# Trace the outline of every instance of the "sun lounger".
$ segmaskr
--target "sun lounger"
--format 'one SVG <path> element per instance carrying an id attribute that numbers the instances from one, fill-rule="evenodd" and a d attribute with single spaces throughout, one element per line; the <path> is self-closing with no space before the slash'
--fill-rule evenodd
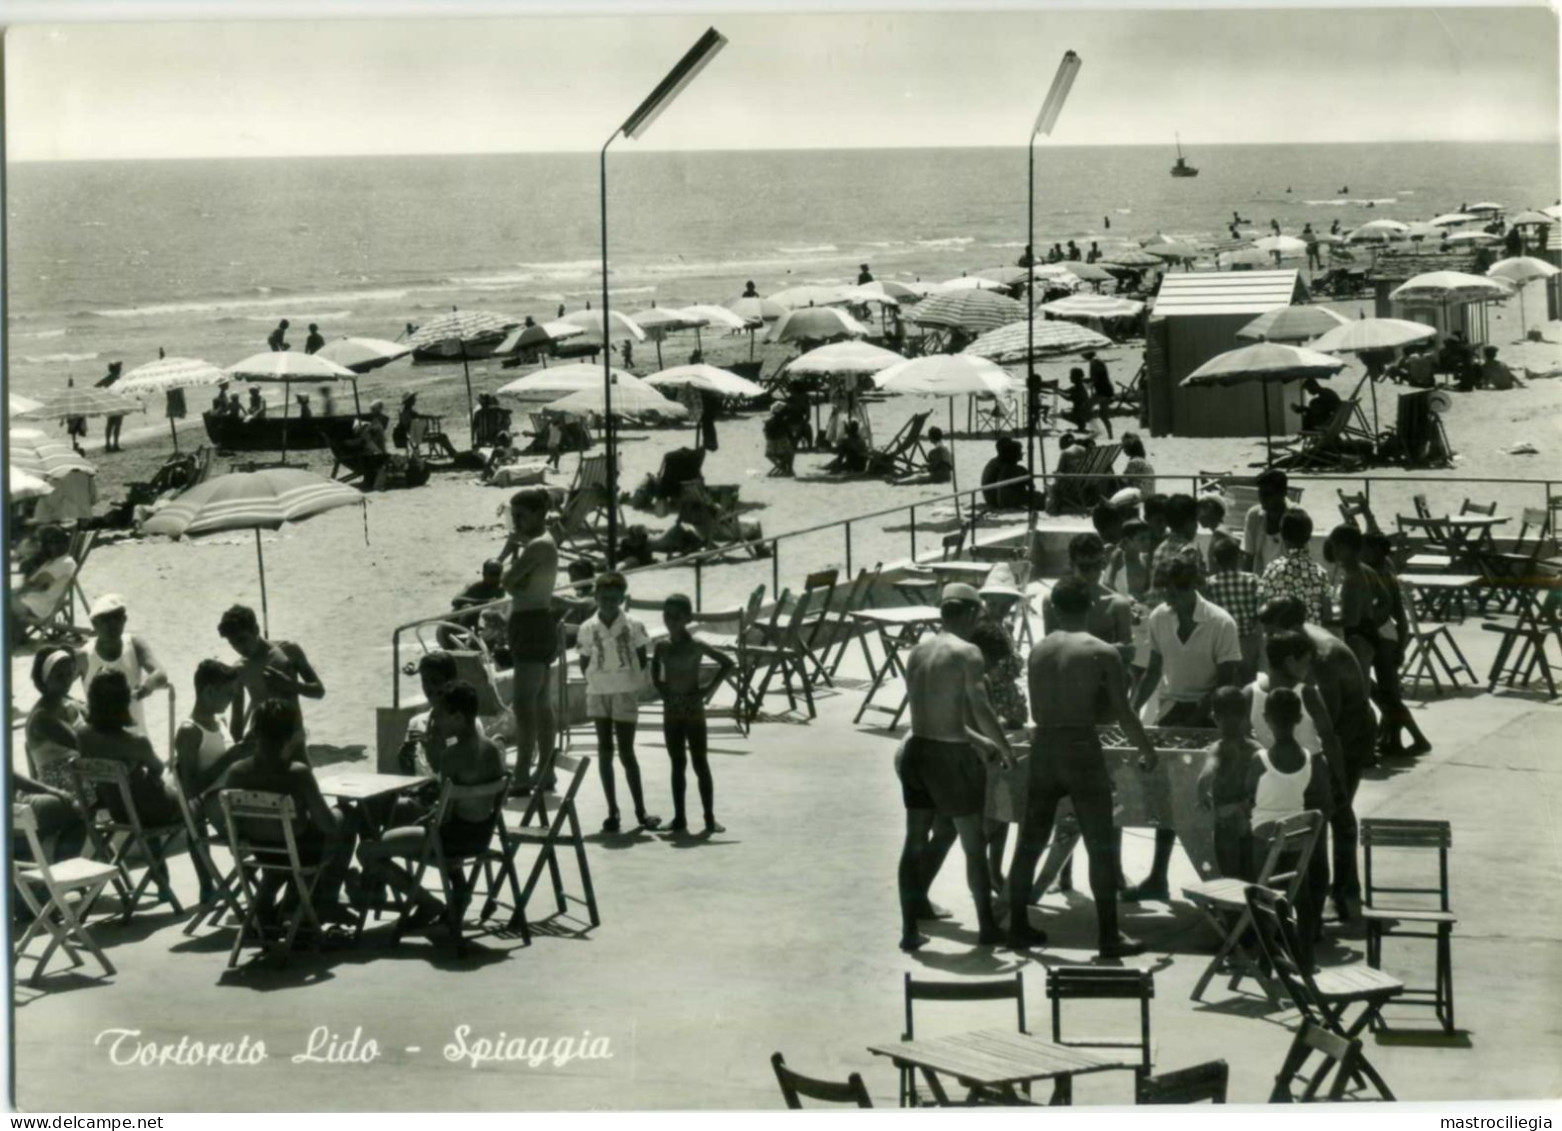
<path id="1" fill-rule="evenodd" d="M 929 473 L 928 461 L 922 438 L 926 423 L 931 415 L 931 409 L 913 415 L 884 447 L 870 453 L 868 460 L 868 470 L 878 474 L 888 474 L 897 478 Z"/>
<path id="2" fill-rule="evenodd" d="M 1359 465 L 1362 461 L 1350 450 L 1348 430 L 1359 412 L 1359 407 L 1354 400 L 1342 401 L 1325 427 L 1317 431 L 1303 431 L 1294 439 L 1274 447 L 1286 449 L 1287 454 L 1276 459 L 1275 463 L 1290 470 L 1345 470 Z"/>

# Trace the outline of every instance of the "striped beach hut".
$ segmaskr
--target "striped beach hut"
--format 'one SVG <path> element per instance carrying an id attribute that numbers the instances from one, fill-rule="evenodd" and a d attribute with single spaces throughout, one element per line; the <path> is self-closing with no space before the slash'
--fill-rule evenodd
<path id="1" fill-rule="evenodd" d="M 1209 388 L 1181 388 L 1181 380 L 1214 356 L 1251 343 L 1236 336 L 1236 332 L 1259 315 L 1309 298 L 1297 270 L 1169 273 L 1163 277 L 1154 301 L 1146 338 L 1145 377 L 1147 424 L 1151 434 L 1205 437 L 1262 436 L 1265 432 L 1264 404 L 1251 389 Z M 1286 404 L 1296 399 L 1294 390 L 1277 385 L 1269 390 L 1269 417 L 1274 435 L 1289 434 L 1299 426 L 1299 417 Z"/>

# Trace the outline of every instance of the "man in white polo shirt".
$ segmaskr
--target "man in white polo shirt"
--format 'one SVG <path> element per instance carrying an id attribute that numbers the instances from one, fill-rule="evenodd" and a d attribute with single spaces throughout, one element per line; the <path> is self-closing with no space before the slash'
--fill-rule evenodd
<path id="1" fill-rule="evenodd" d="M 1155 726 L 1212 726 L 1212 695 L 1221 686 L 1240 686 L 1241 644 L 1235 620 L 1225 611 L 1205 600 L 1197 591 L 1201 573 L 1197 562 L 1180 556 L 1164 563 L 1152 583 L 1166 598 L 1147 619 L 1151 653 L 1148 666 L 1135 691 L 1134 707 L 1141 710 L 1158 689 L 1160 705 Z M 1125 901 L 1166 900 L 1169 896 L 1167 874 L 1176 832 L 1158 828 L 1151 874 L 1141 883 L 1123 891 Z"/>

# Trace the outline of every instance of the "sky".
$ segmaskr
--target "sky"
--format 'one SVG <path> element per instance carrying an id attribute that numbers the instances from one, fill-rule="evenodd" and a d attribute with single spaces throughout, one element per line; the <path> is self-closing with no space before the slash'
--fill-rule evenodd
<path id="1" fill-rule="evenodd" d="M 637 145 L 645 150 L 1022 145 L 1065 48 L 1079 52 L 1083 66 L 1052 139 L 1057 144 L 1183 144 L 1421 140 L 1556 140 L 1558 133 L 1558 25 L 1545 7 L 1420 9 L 899 11 L 764 13 L 708 10 L 687 15 L 213 22 L 16 24 L 5 33 L 6 146 L 10 161 L 595 150 L 709 25 L 731 41 Z M 24 6 L 0 0 L 0 20 Z"/>

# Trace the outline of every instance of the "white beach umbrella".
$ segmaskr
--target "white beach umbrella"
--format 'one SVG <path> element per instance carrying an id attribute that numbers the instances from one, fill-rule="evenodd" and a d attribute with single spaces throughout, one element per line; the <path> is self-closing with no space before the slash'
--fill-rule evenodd
<path id="1" fill-rule="evenodd" d="M 410 344 L 365 337 L 345 337 L 329 342 L 313 356 L 322 357 L 359 374 L 366 373 L 410 354 L 413 348 Z"/>
<path id="2" fill-rule="evenodd" d="M 1260 251 L 1272 254 L 1277 252 L 1283 257 L 1291 257 L 1305 255 L 1308 247 L 1305 241 L 1294 237 L 1282 235 L 1272 235 L 1255 241 L 1253 246 Z"/>
<path id="3" fill-rule="evenodd" d="M 883 289 L 883 285 L 876 281 L 872 283 L 850 288 L 846 291 L 847 305 L 861 305 L 874 304 L 884 307 L 899 307 L 900 299 L 889 294 Z"/>
<path id="4" fill-rule="evenodd" d="M 1425 306 L 1444 306 L 1454 303 L 1488 301 L 1506 298 L 1512 292 L 1504 281 L 1453 271 L 1437 271 L 1414 276 L 1389 294 L 1389 298 L 1404 305 Z"/>
<path id="5" fill-rule="evenodd" d="M 1144 304 L 1138 301 L 1112 296 L 1090 295 L 1072 295 L 1067 297 L 1038 305 L 1038 309 L 1061 318 L 1091 318 L 1096 319 L 1130 317 L 1136 316 L 1143 310 Z"/>
<path id="6" fill-rule="evenodd" d="M 1104 264 L 1132 268 L 1146 268 L 1160 265 L 1164 262 L 1161 258 L 1141 249 L 1123 248 L 1106 254 L 1099 262 Z"/>
<path id="7" fill-rule="evenodd" d="M 1035 357 L 1057 356 L 1089 349 L 1104 349 L 1113 345 L 1111 338 L 1073 322 L 1058 320 L 1044 320 L 1037 318 L 1032 331 L 1024 320 L 1006 325 L 982 335 L 964 349 L 962 354 L 985 358 L 999 364 L 1015 364 L 1025 361 L 1030 354 L 1033 339 Z"/>
<path id="8" fill-rule="evenodd" d="M 1488 277 L 1501 279 L 1513 285 L 1518 293 L 1521 322 L 1521 338 L 1527 338 L 1527 321 L 1524 303 L 1524 287 L 1529 283 L 1538 279 L 1545 279 L 1559 274 L 1559 269 L 1548 262 L 1532 257 L 1523 256 L 1506 258 L 1492 265 L 1486 272 Z"/>
<path id="9" fill-rule="evenodd" d="M 775 322 L 767 336 L 767 341 L 776 342 L 805 341 L 826 341 L 846 337 L 866 337 L 868 329 L 844 311 L 836 307 L 819 307 L 815 306 L 788 312 Z"/>
<path id="10" fill-rule="evenodd" d="M 1409 224 L 1407 230 L 1404 234 L 1405 238 L 1414 241 L 1429 239 L 1442 240 L 1446 233 L 1439 227 L 1428 222 L 1415 221 Z"/>
<path id="11" fill-rule="evenodd" d="M 1010 284 L 1006 282 L 981 276 L 962 276 L 944 281 L 938 285 L 940 295 L 944 294 L 972 289 L 999 291 L 1007 289 Z"/>
<path id="12" fill-rule="evenodd" d="M 1269 266 L 1272 262 L 1272 256 L 1253 247 L 1248 247 L 1220 253 L 1216 257 L 1217 267 L 1229 269 L 1240 265 L 1252 267 Z"/>
<path id="13" fill-rule="evenodd" d="M 510 382 L 496 390 L 496 395 L 524 402 L 547 403 L 576 392 L 600 387 L 604 379 L 603 368 L 593 365 L 576 364 L 549 368 L 531 373 Z M 648 387 L 641 379 L 624 370 L 611 369 L 615 389 L 629 387 Z"/>
<path id="14" fill-rule="evenodd" d="M 610 311 L 607 338 L 610 343 L 630 340 L 643 343 L 647 336 L 644 330 L 629 317 L 616 311 Z M 567 314 L 563 320 L 581 327 L 588 338 L 599 342 L 604 340 L 602 313 L 596 310 L 584 310 Z"/>
<path id="15" fill-rule="evenodd" d="M 12 464 L 9 468 L 8 489 L 8 500 L 13 503 L 46 496 L 52 493 L 56 487 L 52 483 Z"/>
<path id="16" fill-rule="evenodd" d="M 862 342 L 849 341 L 830 344 L 813 349 L 792 360 L 785 368 L 789 374 L 812 376 L 863 375 L 871 376 L 905 360 L 903 356 L 887 349 Z"/>
<path id="17" fill-rule="evenodd" d="M 615 383 L 612 392 L 612 414 L 616 417 L 654 415 L 680 420 L 688 415 L 688 410 L 682 405 L 643 383 L 637 381 L 632 385 Z M 546 405 L 546 409 L 580 416 L 592 415 L 602 416 L 607 414 L 605 391 L 600 381 L 593 387 L 578 390 Z"/>
<path id="18" fill-rule="evenodd" d="M 1013 378 L 995 363 L 980 356 L 962 353 L 954 355 L 938 354 L 904 360 L 875 374 L 872 379 L 880 389 L 890 394 L 946 397 L 949 401 L 949 426 L 951 446 L 954 432 L 954 400 L 955 396 L 988 395 L 999 396 L 1009 393 L 1016 386 Z M 957 475 L 950 483 L 958 493 Z"/>
<path id="19" fill-rule="evenodd" d="M 705 364 L 693 364 L 669 368 L 645 378 L 645 384 L 659 390 L 690 387 L 724 396 L 756 397 L 764 394 L 765 389 L 759 385 L 727 370 Z"/>
<path id="20" fill-rule="evenodd" d="M 1380 219 L 1371 221 L 1357 228 L 1346 236 L 1346 243 L 1384 243 L 1403 238 L 1409 229 L 1409 225 L 1398 221 L 1387 219 Z"/>
<path id="21" fill-rule="evenodd" d="M 1551 225 L 1555 222 L 1553 218 L 1545 213 L 1530 209 L 1522 212 L 1508 219 L 1509 226 L 1513 227 L 1528 226 Z"/>
<path id="22" fill-rule="evenodd" d="M 769 301 L 788 310 L 796 310 L 814 307 L 844 304 L 848 301 L 847 293 L 848 287 L 841 285 L 802 285 L 778 291 L 767 297 Z"/>
<path id="23" fill-rule="evenodd" d="M 689 329 L 696 329 L 709 321 L 676 308 L 658 308 L 654 306 L 629 316 L 632 321 L 654 341 L 659 369 L 663 364 L 661 345 L 668 333 Z"/>
<path id="24" fill-rule="evenodd" d="M 1439 227 L 1457 226 L 1457 225 L 1477 220 L 1480 217 L 1464 212 L 1456 212 L 1440 215 L 1429 221 L 1430 224 Z"/>
<path id="25" fill-rule="evenodd" d="M 1500 203 L 1488 201 L 1467 205 L 1462 211 L 1470 213 L 1492 213 L 1501 212 L 1504 206 Z"/>
<path id="26" fill-rule="evenodd" d="M 1265 312 L 1236 331 L 1236 336 L 1245 339 L 1273 341 L 1304 341 L 1346 324 L 1349 320 L 1327 307 L 1287 305 Z"/>
<path id="27" fill-rule="evenodd" d="M 787 308 L 769 299 L 756 296 L 733 298 L 725 303 L 725 307 L 751 324 L 774 321 L 786 313 Z"/>
<path id="28" fill-rule="evenodd" d="M 1457 232 L 1447 236 L 1445 242 L 1455 246 L 1488 246 L 1501 242 L 1501 237 L 1486 232 L 1476 231 L 1468 231 L 1464 232 Z"/>
<path id="29" fill-rule="evenodd" d="M 1562 220 L 1562 202 L 1542 209 L 1541 212 L 1554 219 Z"/>
<path id="30" fill-rule="evenodd" d="M 1416 342 L 1425 341 L 1437 336 L 1435 327 L 1407 320 L 1387 318 L 1369 318 L 1347 321 L 1323 334 L 1311 343 L 1308 348 L 1323 353 L 1347 352 L 1354 353 L 1395 349 Z"/>
<path id="31" fill-rule="evenodd" d="M 334 380 L 352 380 L 357 376 L 353 371 L 317 353 L 313 355 L 288 351 L 271 351 L 252 355 L 225 368 L 224 372 L 230 377 L 251 382 L 278 382 Z"/>
<path id="32" fill-rule="evenodd" d="M 745 329 L 751 325 L 751 320 L 725 307 L 712 304 L 694 304 L 680 309 L 690 315 L 704 319 L 705 324 L 718 328 L 735 331 Z M 762 321 L 756 316 L 752 322 Z"/>

